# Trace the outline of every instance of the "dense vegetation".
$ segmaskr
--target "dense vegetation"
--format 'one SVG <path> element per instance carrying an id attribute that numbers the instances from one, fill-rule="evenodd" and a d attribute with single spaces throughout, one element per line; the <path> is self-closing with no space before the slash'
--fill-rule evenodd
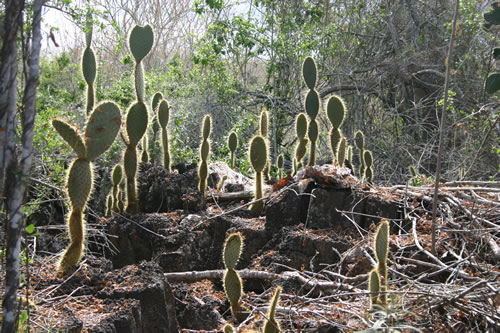
<path id="1" fill-rule="evenodd" d="M 276 160 L 283 153 L 285 170 L 291 171 L 297 144 L 295 119 L 304 109 L 304 97 L 314 86 L 325 108 L 332 93 L 342 97 L 345 116 L 342 120 L 343 149 L 355 145 L 355 132 L 361 130 L 365 137 L 364 148 L 373 162 L 369 168 L 375 184 L 405 184 L 411 177 L 414 185 L 432 182 L 436 170 L 446 66 L 451 68 L 444 132 L 442 177 L 448 180 L 496 180 L 500 171 L 499 155 L 500 129 L 497 94 L 487 94 L 484 89 L 487 78 L 495 69 L 492 53 L 497 43 L 497 29 L 482 30 L 483 13 L 489 9 L 488 1 L 460 0 L 458 24 L 455 30 L 454 53 L 447 59 L 455 3 L 448 1 L 364 1 L 342 0 L 319 1 L 249 0 L 237 2 L 218 0 L 182 0 L 163 2 L 149 0 L 139 2 L 94 0 L 87 8 L 68 1 L 50 1 L 43 4 L 67 16 L 81 28 L 81 40 L 58 46 L 63 36 L 46 21 L 41 33 L 48 43 L 40 58 L 33 59 L 36 31 L 38 0 L 17 9 L 20 16 L 19 30 L 11 31 L 10 4 L 2 2 L 0 7 L 2 63 L 0 67 L 1 93 L 6 96 L 8 77 L 9 54 L 19 55 L 18 92 L 30 86 L 33 60 L 40 65 L 34 120 L 33 157 L 30 172 L 19 171 L 19 178 L 42 182 L 48 186 L 29 191 L 22 212 L 29 215 L 41 202 L 55 198 L 54 190 L 65 186 L 65 171 L 74 156 L 73 151 L 53 129 L 51 122 L 54 117 L 60 117 L 82 128 L 86 122 L 87 82 L 81 70 L 81 57 L 86 48 L 83 37 L 88 30 L 88 12 L 93 19 L 94 33 L 92 44 L 97 60 L 97 75 L 94 84 L 96 105 L 106 99 L 115 102 L 124 113 L 136 101 L 150 106 L 153 95 L 160 92 L 168 102 L 169 165 L 198 163 L 202 118 L 208 114 L 211 120 L 209 161 L 221 160 L 233 164 L 242 173 L 253 177 L 255 167 L 246 155 L 253 136 L 259 132 L 259 117 L 263 109 L 268 111 L 269 132 L 265 136 L 272 163 L 271 174 L 277 176 Z M 144 59 L 144 96 L 136 98 L 135 59 L 131 56 L 127 39 L 134 26 L 150 23 L 156 36 L 151 51 Z M 14 102 L 0 97 L 0 130 L 7 128 L 7 109 L 18 106 L 17 116 L 21 125 L 12 137 L 0 136 L 0 143 L 8 148 L 25 142 L 25 126 L 30 123 L 22 112 L 30 100 L 20 94 Z M 330 138 L 331 118 L 322 110 L 312 118 L 319 128 L 314 153 L 304 158 L 320 164 L 331 161 Z M 121 159 L 125 144 L 120 140 L 116 140 L 96 161 L 97 167 L 109 171 Z M 2 146 L 0 204 L 2 219 L 8 220 L 9 204 L 7 197 L 9 182 L 4 183 L 7 167 Z M 161 142 L 150 122 L 146 135 L 152 143 L 148 152 L 152 162 L 163 164 Z M 303 60 L 310 55 L 315 59 L 318 72 L 313 86 L 305 85 L 302 76 Z M 239 142 L 232 159 L 227 143 L 228 133 L 235 133 Z M 11 49 L 16 44 L 7 37 L 8 33 L 19 35 L 19 49 Z M 10 245 L 1 243 L 0 249 Z"/>

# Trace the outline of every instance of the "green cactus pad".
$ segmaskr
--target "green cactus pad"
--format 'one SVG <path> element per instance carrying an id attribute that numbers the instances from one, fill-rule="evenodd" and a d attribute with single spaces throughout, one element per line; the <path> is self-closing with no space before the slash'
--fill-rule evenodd
<path id="1" fill-rule="evenodd" d="M 419 176 L 418 175 L 418 174 L 415 167 L 413 165 L 409 165 L 408 168 L 410 175 L 412 178 L 415 177 Z"/>
<path id="2" fill-rule="evenodd" d="M 370 167 L 373 165 L 373 156 L 370 150 L 365 150 L 363 154 L 364 154 L 363 156 L 365 164 L 365 166 L 369 168 Z"/>
<path id="3" fill-rule="evenodd" d="M 154 34 L 151 26 L 147 25 L 143 27 L 136 25 L 132 30 L 129 37 L 129 45 L 131 52 L 135 58 L 136 62 L 142 61 L 145 56 L 151 51 L 154 41 Z"/>
<path id="4" fill-rule="evenodd" d="M 123 161 L 124 172 L 126 176 L 127 180 L 128 179 L 134 178 L 137 171 L 137 153 L 136 149 L 130 149 L 128 148 L 124 150 Z"/>
<path id="5" fill-rule="evenodd" d="M 371 167 L 366 167 L 365 170 L 365 177 L 368 183 L 372 184 L 373 182 L 373 176 L 374 178 L 373 172 L 373 168 Z"/>
<path id="6" fill-rule="evenodd" d="M 203 140 L 205 141 L 202 141 L 200 151 L 200 159 L 207 162 L 210 151 L 210 146 L 208 141 L 207 140 Z"/>
<path id="7" fill-rule="evenodd" d="M 199 188 L 200 192 L 204 193 L 206 190 L 207 185 L 206 182 L 208 175 L 208 165 L 206 161 L 202 161 L 199 166 L 198 171 L 199 179 L 200 177 Z"/>
<path id="8" fill-rule="evenodd" d="M 350 163 L 352 166 L 352 159 L 353 149 L 351 145 L 350 144 L 347 148 L 347 159 Z"/>
<path id="9" fill-rule="evenodd" d="M 159 102 L 158 113 L 158 119 L 161 127 L 165 128 L 168 125 L 170 113 L 170 108 L 167 100 L 161 100 L 161 102 Z"/>
<path id="10" fill-rule="evenodd" d="M 238 137 L 236 133 L 235 132 L 231 132 L 228 137 L 227 144 L 231 152 L 234 152 L 236 149 L 238 145 Z"/>
<path id="11" fill-rule="evenodd" d="M 162 93 L 158 92 L 153 96 L 152 101 L 152 109 L 153 113 L 155 113 L 157 112 L 157 108 L 160 103 L 163 99 L 163 97 Z"/>
<path id="12" fill-rule="evenodd" d="M 300 141 L 299 142 L 295 151 L 295 155 L 297 162 L 301 163 L 307 151 L 307 149 L 308 139 L 304 139 Z"/>
<path id="13" fill-rule="evenodd" d="M 278 286 L 271 301 L 268 313 L 267 314 L 267 319 L 264 325 L 264 328 L 263 333 L 277 333 L 281 332 L 280 326 L 276 319 L 276 311 L 279 300 L 281 293 L 282 287 Z"/>
<path id="14" fill-rule="evenodd" d="M 386 263 L 389 249 L 389 223 L 386 219 L 382 219 L 377 227 L 375 233 L 374 246 L 377 263 L 382 263 L 380 262 Z M 383 273 L 380 270 L 379 273 Z"/>
<path id="15" fill-rule="evenodd" d="M 138 63 L 135 67 L 134 73 L 135 83 L 136 97 L 138 102 L 140 102 L 144 103 L 145 99 L 145 90 L 144 75 L 142 63 Z"/>
<path id="16" fill-rule="evenodd" d="M 202 133 L 202 138 L 206 140 L 207 138 L 208 140 L 211 130 L 211 119 L 210 115 L 205 115 L 204 120 L 203 118 Z"/>
<path id="17" fill-rule="evenodd" d="M 364 148 L 365 141 L 364 134 L 360 131 L 359 130 L 355 132 L 355 136 L 354 141 L 355 139 L 355 145 L 356 145 L 358 149 L 363 150 Z"/>
<path id="18" fill-rule="evenodd" d="M 89 160 L 93 161 L 110 147 L 114 141 L 121 127 L 121 115 L 119 107 L 114 102 L 103 102 L 94 109 L 87 122 L 85 133 L 85 144 L 87 148 L 87 156 Z"/>
<path id="19" fill-rule="evenodd" d="M 343 101 L 339 96 L 334 95 L 329 98 L 327 105 L 327 115 L 333 127 L 340 128 L 344 120 L 346 111 L 345 105 Z"/>
<path id="20" fill-rule="evenodd" d="M 82 72 L 85 80 L 88 85 L 92 85 L 94 82 L 96 76 L 97 68 L 96 59 L 93 50 L 90 48 L 86 48 L 84 51 L 82 59 Z"/>
<path id="21" fill-rule="evenodd" d="M 251 163 L 252 168 L 257 172 L 262 172 L 267 162 L 267 146 L 265 140 L 262 136 L 254 136 L 250 143 L 249 155 L 249 159 Z"/>
<path id="22" fill-rule="evenodd" d="M 88 85 L 87 87 L 86 102 L 86 112 L 87 116 L 91 113 L 95 103 L 95 93 L 94 89 L 92 85 Z"/>
<path id="23" fill-rule="evenodd" d="M 228 299 L 231 304 L 231 307 L 234 307 L 234 305 L 239 304 L 241 298 L 242 292 L 242 282 L 240 277 L 235 270 L 231 269 L 226 269 L 223 279 L 224 283 L 224 287 L 225 293 Z"/>
<path id="24" fill-rule="evenodd" d="M 67 189 L 68 195 L 70 199 L 72 207 L 81 210 L 85 207 L 93 186 L 92 169 L 89 161 L 82 159 L 77 159 L 73 161 L 70 167 L 67 180 Z"/>
<path id="25" fill-rule="evenodd" d="M 241 233 L 233 233 L 227 236 L 224 246 L 224 250 L 223 257 L 224 264 L 227 269 L 235 269 L 241 255 L 243 246 L 243 238 Z"/>
<path id="26" fill-rule="evenodd" d="M 339 128 L 332 127 L 332 128 L 330 131 L 330 146 L 334 155 L 335 160 L 336 159 L 339 146 L 342 136 L 342 134 Z"/>
<path id="27" fill-rule="evenodd" d="M 369 274 L 368 285 L 369 291 L 373 294 L 370 294 L 370 302 L 372 306 L 376 304 L 378 304 L 378 294 L 380 291 L 380 277 L 376 269 L 372 269 Z"/>
<path id="28" fill-rule="evenodd" d="M 307 132 L 307 119 L 305 114 L 303 113 L 301 113 L 297 115 L 296 120 L 296 133 L 298 138 L 300 139 L 304 138 Z"/>
<path id="29" fill-rule="evenodd" d="M 284 163 L 284 158 L 283 154 L 280 154 L 277 159 L 277 167 L 281 169 L 282 167 L 283 169 Z"/>
<path id="30" fill-rule="evenodd" d="M 123 174 L 122 170 L 122 166 L 120 164 L 116 164 L 112 172 L 112 184 L 115 186 L 119 185 L 122 180 Z"/>
<path id="31" fill-rule="evenodd" d="M 86 148 L 82 137 L 78 134 L 78 130 L 73 126 L 66 122 L 57 118 L 52 120 L 52 125 L 61 136 L 73 149 L 79 158 L 86 158 Z"/>
<path id="32" fill-rule="evenodd" d="M 315 62 L 313 58 L 311 57 L 306 57 L 303 62 L 302 69 L 303 78 L 306 84 L 309 89 L 314 89 L 317 81 L 317 71 Z"/>
<path id="33" fill-rule="evenodd" d="M 346 153 L 346 148 L 347 142 L 345 137 L 342 137 L 342 138 L 338 147 L 338 151 L 337 160 L 339 166 L 343 166 L 344 164 Z"/>
<path id="34" fill-rule="evenodd" d="M 143 136 L 146 131 L 148 123 L 148 112 L 145 104 L 140 102 L 135 102 L 129 109 L 127 113 L 126 124 L 127 133 L 130 145 L 135 146 L 137 145 Z"/>
<path id="35" fill-rule="evenodd" d="M 306 111 L 308 115 L 311 119 L 315 119 L 318 113 L 320 105 L 320 101 L 318 92 L 315 90 L 309 90 L 306 96 L 304 106 Z"/>
<path id="36" fill-rule="evenodd" d="M 318 124 L 316 120 L 314 119 L 312 119 L 309 124 L 308 129 L 308 136 L 311 142 L 316 142 L 318 138 L 319 131 L 318 130 Z"/>
<path id="37" fill-rule="evenodd" d="M 268 134 L 269 126 L 268 113 L 266 109 L 263 109 L 260 116 L 260 135 L 264 137 L 265 138 L 267 138 Z"/>

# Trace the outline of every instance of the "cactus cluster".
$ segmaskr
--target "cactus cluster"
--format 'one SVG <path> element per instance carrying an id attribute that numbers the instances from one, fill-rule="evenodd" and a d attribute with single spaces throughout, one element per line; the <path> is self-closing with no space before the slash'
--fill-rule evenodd
<path id="1" fill-rule="evenodd" d="M 61 136 L 73 149 L 77 155 L 76 159 L 72 162 L 67 175 L 66 186 L 71 206 L 71 210 L 68 220 L 68 226 L 70 242 L 59 263 L 59 272 L 66 273 L 79 263 L 83 252 L 85 236 L 85 222 L 83 216 L 83 212 L 93 187 L 93 170 L 92 165 L 93 161 L 111 146 L 121 126 L 121 115 L 119 107 L 113 102 L 103 102 L 94 109 L 87 120 L 84 133 L 80 134 L 75 127 L 64 121 L 56 118 L 52 122 L 53 126 Z"/>
<path id="2" fill-rule="evenodd" d="M 263 333 L 277 333 L 281 332 L 281 329 L 279 324 L 277 320 L 276 319 L 276 311 L 282 289 L 280 286 L 278 286 L 271 300 L 269 310 L 267 314 L 267 319 L 264 325 Z"/>
<path id="3" fill-rule="evenodd" d="M 346 113 L 346 109 L 344 101 L 339 96 L 333 95 L 328 100 L 326 108 L 326 114 L 332 125 L 330 132 L 330 145 L 332 153 L 332 163 L 335 163 L 340 166 L 343 166 L 345 158 L 347 142 L 346 138 L 342 134 L 341 127 L 344 121 Z"/>
<path id="4" fill-rule="evenodd" d="M 126 179 L 127 203 L 125 212 L 134 214 L 139 212 L 139 204 L 137 196 L 136 181 L 136 176 L 138 167 L 137 150 L 137 145 L 141 140 L 145 133 L 148 125 L 148 112 L 144 97 L 145 93 L 143 68 L 142 61 L 147 54 L 151 51 L 154 40 L 154 34 L 150 24 L 143 27 L 136 25 L 132 30 L 129 37 L 129 44 L 130 50 L 135 59 L 134 77 L 136 96 L 136 100 L 127 111 L 125 131 L 121 132 L 126 148 L 123 157 L 123 163 Z"/>
<path id="5" fill-rule="evenodd" d="M 237 134 L 233 131 L 229 134 L 227 141 L 227 144 L 230 151 L 230 167 L 233 168 L 235 167 L 235 152 L 238 146 L 238 138 Z"/>
<path id="6" fill-rule="evenodd" d="M 386 306 L 387 304 L 387 295 L 384 293 L 379 293 L 387 291 L 387 262 L 389 247 L 389 232 L 390 230 L 389 223 L 386 219 L 382 219 L 376 229 L 373 246 L 375 254 L 377 265 L 369 274 L 368 284 L 370 293 L 370 300 L 371 306 L 377 305 Z"/>
<path id="7" fill-rule="evenodd" d="M 224 264 L 226 268 L 223 279 L 223 284 L 225 293 L 229 301 L 233 318 L 236 323 L 241 322 L 247 318 L 246 309 L 241 304 L 241 299 L 243 291 L 241 278 L 235 269 L 241 255 L 243 246 L 243 237 L 241 233 L 232 233 L 227 237 L 224 245 L 223 258 Z"/>
<path id="8" fill-rule="evenodd" d="M 202 140 L 200 146 L 200 164 L 198 168 L 199 182 L 199 190 L 202 194 L 206 192 L 208 175 L 208 160 L 210 152 L 210 147 L 209 138 L 211 130 L 211 119 L 210 115 L 205 115 L 203 120 L 201 132 L 202 136 Z"/>
<path id="9" fill-rule="evenodd" d="M 249 160 L 251 165 L 255 172 L 255 189 L 254 200 L 258 200 L 263 197 L 263 172 L 265 168 L 269 163 L 267 158 L 268 152 L 266 141 L 262 136 L 258 135 L 253 137 L 250 143 L 249 152 Z M 261 200 L 251 205 L 250 210 L 256 213 L 260 213 L 264 206 L 264 202 Z"/>
<path id="10" fill-rule="evenodd" d="M 306 112 L 310 119 L 307 133 L 310 143 L 309 165 L 311 166 L 315 164 L 316 156 L 316 144 L 319 134 L 318 123 L 316 119 L 320 106 L 320 100 L 319 93 L 315 89 L 317 78 L 317 70 L 316 65 L 312 57 L 306 57 L 302 66 L 302 72 L 304 81 L 309 89 L 305 97 L 304 106 Z"/>
<path id="11" fill-rule="evenodd" d="M 307 146 L 308 140 L 306 137 L 308 127 L 307 124 L 307 119 L 305 113 L 301 113 L 297 115 L 295 124 L 297 137 L 298 138 L 298 142 L 295 149 L 295 155 L 293 165 L 293 175 L 295 175 L 299 169 L 303 166 L 303 160 L 305 155 L 307 151 Z"/>

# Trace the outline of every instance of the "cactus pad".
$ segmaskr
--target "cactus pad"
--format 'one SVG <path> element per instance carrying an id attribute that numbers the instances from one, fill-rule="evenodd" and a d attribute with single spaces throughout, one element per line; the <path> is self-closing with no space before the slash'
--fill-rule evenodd
<path id="1" fill-rule="evenodd" d="M 355 145 L 356 145 L 358 149 L 363 150 L 364 148 L 365 141 L 364 134 L 360 131 L 359 130 L 355 132 Z"/>
<path id="2" fill-rule="evenodd" d="M 126 126 L 129 142 L 130 145 L 135 146 L 137 145 L 146 131 L 148 123 L 148 113 L 145 103 L 137 102 L 132 105 L 127 113 Z"/>
<path id="3" fill-rule="evenodd" d="M 303 78 L 308 88 L 312 90 L 315 86 L 317 81 L 317 71 L 315 62 L 313 58 L 311 57 L 306 57 L 304 61 L 302 66 L 302 70 Z"/>
<path id="4" fill-rule="evenodd" d="M 370 294 L 370 302 L 372 306 L 378 303 L 378 294 L 380 290 L 380 277 L 376 269 L 372 269 L 369 274 L 368 284 L 369 290 L 372 294 Z"/>
<path id="5" fill-rule="evenodd" d="M 267 138 L 268 134 L 269 126 L 268 113 L 266 109 L 263 109 L 260 116 L 260 135 L 264 137 L 265 138 Z"/>
<path id="6" fill-rule="evenodd" d="M 308 115 L 311 119 L 315 119 L 319 110 L 320 105 L 320 101 L 318 92 L 315 90 L 309 90 L 306 96 L 304 106 L 306 111 Z"/>
<path id="7" fill-rule="evenodd" d="M 73 149 L 79 158 L 86 158 L 86 148 L 82 137 L 78 134 L 78 130 L 73 126 L 66 122 L 57 118 L 52 120 L 52 125 L 61 136 Z"/>
<path id="8" fill-rule="evenodd" d="M 366 168 L 367 167 L 371 167 L 373 164 L 373 156 L 370 150 L 365 150 L 363 156 Z"/>
<path id="9" fill-rule="evenodd" d="M 82 72 L 85 80 L 88 85 L 92 85 L 94 82 L 96 76 L 97 68 L 96 59 L 93 50 L 90 48 L 86 48 L 84 51 L 82 59 Z"/>
<path id="10" fill-rule="evenodd" d="M 376 258 L 377 262 L 379 266 L 379 273 L 383 278 L 388 272 L 380 272 L 380 265 L 386 265 L 389 248 L 389 223 L 386 219 L 382 219 L 379 224 L 376 230 L 375 235 L 374 246 Z"/>
<path id="11" fill-rule="evenodd" d="M 227 143 L 229 148 L 231 152 L 234 152 L 236 149 L 238 145 L 238 138 L 236 133 L 235 132 L 231 132 L 228 137 L 228 139 Z"/>
<path id="12" fill-rule="evenodd" d="M 68 195 L 70 199 L 72 207 L 81 210 L 84 208 L 90 195 L 92 189 L 93 183 L 92 175 L 93 175 L 91 166 L 89 160 L 79 159 L 75 159 L 70 167 L 67 180 L 67 187 Z"/>
<path id="13" fill-rule="evenodd" d="M 143 27 L 136 25 L 132 30 L 129 37 L 129 45 L 131 52 L 136 60 L 136 62 L 140 62 L 151 50 L 153 45 L 154 39 L 154 34 L 151 26 L 147 25 Z"/>
<path id="14" fill-rule="evenodd" d="M 242 252 L 243 242 L 243 238 L 241 233 L 231 233 L 226 239 L 224 247 L 224 251 L 223 256 L 224 264 L 227 269 L 235 269 L 237 262 L 238 262 Z"/>
<path id="15" fill-rule="evenodd" d="M 208 139 L 209 136 L 211 131 L 211 119 L 210 115 L 205 115 L 204 120 L 203 118 L 202 133 L 202 137 L 204 140 Z"/>
<path id="16" fill-rule="evenodd" d="M 342 99 L 338 96 L 333 95 L 329 99 L 327 103 L 327 115 L 333 127 L 340 128 L 344 120 L 346 111 L 345 105 Z"/>
<path id="17" fill-rule="evenodd" d="M 312 142 L 316 142 L 318 138 L 318 124 L 316 120 L 314 119 L 312 119 L 309 124 L 308 129 L 308 136 L 311 141 Z"/>
<path id="18" fill-rule="evenodd" d="M 301 113 L 297 115 L 296 120 L 296 133 L 299 139 L 303 139 L 305 136 L 307 132 L 307 119 L 304 113 Z"/>
<path id="19" fill-rule="evenodd" d="M 153 113 L 156 113 L 157 109 L 158 106 L 163 99 L 163 95 L 159 92 L 158 92 L 153 96 L 152 101 L 152 109 Z"/>
<path id="20" fill-rule="evenodd" d="M 112 175 L 112 183 L 114 186 L 119 185 L 119 184 L 121 181 L 123 176 L 122 173 L 122 168 L 120 164 L 118 164 L 113 168 Z"/>
<path id="21" fill-rule="evenodd" d="M 157 109 L 158 113 L 158 119 L 160 124 L 163 128 L 167 127 L 169 120 L 170 112 L 170 108 L 167 100 L 161 100 Z"/>
<path id="22" fill-rule="evenodd" d="M 115 139 L 121 126 L 121 115 L 119 107 L 114 102 L 104 102 L 96 107 L 88 119 L 85 132 L 85 143 L 87 150 L 87 158 L 92 161 L 94 160 L 111 146 Z"/>
<path id="23" fill-rule="evenodd" d="M 257 172 L 262 172 L 267 162 L 267 146 L 265 140 L 262 136 L 254 136 L 250 142 L 249 159 L 251 163 L 252 168 Z"/>
<path id="24" fill-rule="evenodd" d="M 284 158 L 283 154 L 280 154 L 277 159 L 277 167 L 281 169 L 282 167 L 283 169 L 284 163 Z"/>

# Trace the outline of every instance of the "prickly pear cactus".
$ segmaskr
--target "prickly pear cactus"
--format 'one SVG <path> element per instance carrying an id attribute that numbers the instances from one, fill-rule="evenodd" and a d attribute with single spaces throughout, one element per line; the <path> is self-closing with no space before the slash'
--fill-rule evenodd
<path id="1" fill-rule="evenodd" d="M 112 171 L 112 195 L 113 201 L 112 210 L 115 212 L 120 212 L 120 209 L 118 205 L 119 201 L 120 201 L 119 196 L 119 187 L 123 177 L 122 167 L 120 164 L 116 164 L 118 165 L 115 165 Z"/>
<path id="2" fill-rule="evenodd" d="M 372 306 L 379 303 L 378 298 L 379 300 L 380 284 L 380 278 L 376 268 L 374 268 L 369 272 L 368 286 L 370 293 L 370 305 Z"/>
<path id="3" fill-rule="evenodd" d="M 157 108 L 158 119 L 160 124 L 161 130 L 162 143 L 163 151 L 163 167 L 169 172 L 171 172 L 171 160 L 169 146 L 168 130 L 167 129 L 168 124 L 170 115 L 170 108 L 168 102 L 162 99 Z"/>
<path id="4" fill-rule="evenodd" d="M 279 323 L 276 319 L 276 311 L 282 289 L 280 286 L 278 286 L 271 301 L 268 313 L 267 314 L 267 319 L 264 325 L 264 328 L 263 332 L 266 333 L 277 333 L 281 332 L 281 329 Z"/>
<path id="5" fill-rule="evenodd" d="M 346 109 L 344 101 L 339 96 L 333 95 L 328 100 L 326 108 L 326 114 L 332 125 L 332 129 L 330 131 L 330 145 L 332 153 L 332 162 L 342 166 L 344 162 L 345 154 L 345 146 L 343 149 L 344 158 L 339 158 L 341 139 L 343 136 L 340 128 L 343 124 L 346 113 Z"/>
<path id="6" fill-rule="evenodd" d="M 136 25 L 132 30 L 129 36 L 129 48 L 136 61 L 134 72 L 134 78 L 136 94 L 136 100 L 128 110 L 126 118 L 126 132 L 121 134 L 126 147 L 123 157 L 123 162 L 126 178 L 126 190 L 127 194 L 126 213 L 135 214 L 139 212 L 139 202 L 137 196 L 137 189 L 136 180 L 138 165 L 137 146 L 144 135 L 148 126 L 148 113 L 144 97 L 145 93 L 144 86 L 144 77 L 142 65 L 142 61 L 147 54 L 151 51 L 154 40 L 154 35 L 151 26 L 147 25 L 143 27 Z"/>
<path id="7" fill-rule="evenodd" d="M 80 134 L 75 127 L 59 119 L 54 119 L 52 123 L 54 127 L 63 138 L 75 151 L 77 158 L 72 163 L 68 171 L 66 182 L 66 186 L 71 206 L 71 210 L 68 220 L 68 227 L 70 242 L 59 263 L 58 271 L 63 274 L 72 270 L 79 262 L 83 252 L 85 237 L 85 222 L 83 216 L 83 211 L 92 191 L 93 181 L 93 173 L 92 164 L 94 160 L 111 146 L 121 126 L 121 114 L 118 106 L 111 102 L 104 102 L 97 106 L 91 114 L 87 121 L 84 133 Z"/>
<path id="8" fill-rule="evenodd" d="M 308 139 L 305 137 L 307 133 L 308 128 L 306 115 L 303 113 L 299 113 L 296 118 L 296 132 L 298 140 L 297 145 L 295 149 L 294 164 L 294 168 L 293 175 L 295 175 L 298 170 L 302 167 L 304 157 L 307 151 L 307 147 Z"/>
<path id="9" fill-rule="evenodd" d="M 378 273 L 380 280 L 380 291 L 387 291 L 387 262 L 389 247 L 389 223 L 386 219 L 382 219 L 379 224 L 375 232 L 375 237 L 373 246 L 374 248 L 377 265 L 376 269 Z M 379 299 L 382 305 L 387 305 L 387 299 L 386 294 L 380 294 Z"/>
<path id="10" fill-rule="evenodd" d="M 364 176 L 368 183 L 373 184 L 373 176 L 374 178 L 373 171 L 373 156 L 370 150 L 365 150 L 363 154 L 363 159 L 365 166 L 365 171 Z"/>
<path id="11" fill-rule="evenodd" d="M 210 152 L 210 147 L 209 138 L 211 130 L 211 119 L 210 115 L 205 115 L 202 126 L 201 132 L 202 136 L 202 140 L 200 146 L 200 164 L 198 169 L 199 181 L 199 190 L 201 193 L 205 193 L 207 188 L 208 168 L 208 160 Z"/>
<path id="12" fill-rule="evenodd" d="M 261 113 L 260 118 L 259 127 L 260 131 L 260 135 L 266 140 L 266 144 L 270 145 L 269 144 L 268 142 L 269 126 L 269 115 L 266 109 L 264 108 Z M 264 176 L 267 181 L 270 177 L 270 172 L 269 163 L 267 163 L 263 172 Z M 269 158 L 271 157 L 267 156 L 267 160 L 271 159 Z"/>
<path id="13" fill-rule="evenodd" d="M 267 145 L 265 140 L 262 136 L 258 136 L 258 135 L 253 137 L 250 143 L 249 154 L 249 160 L 251 165 L 255 172 L 255 189 L 254 200 L 260 200 L 263 196 L 263 182 L 262 175 L 266 165 L 269 164 L 267 157 L 268 156 Z M 259 214 L 262 210 L 264 206 L 264 202 L 262 200 L 257 202 L 250 206 L 250 210 L 254 212 Z"/>
<path id="14" fill-rule="evenodd" d="M 320 106 L 320 98 L 318 93 L 315 89 L 317 78 L 317 69 L 314 60 L 310 57 L 306 57 L 302 66 L 302 72 L 304 81 L 309 89 L 304 100 L 304 108 L 310 119 L 308 130 L 308 137 L 311 144 L 310 146 L 309 165 L 314 165 L 316 157 L 316 144 L 319 131 L 316 119 Z"/>
<path id="15" fill-rule="evenodd" d="M 342 137 L 339 144 L 338 149 L 337 161 L 339 166 L 343 166 L 344 164 L 345 159 L 346 155 L 346 151 L 347 141 L 345 137 Z"/>
<path id="16" fill-rule="evenodd" d="M 243 246 L 243 238 L 241 233 L 231 233 L 226 239 L 224 246 L 223 259 L 226 270 L 223 279 L 224 290 L 230 303 L 232 316 L 235 322 L 242 322 L 248 315 L 242 312 L 246 310 L 241 304 L 241 298 L 243 291 L 241 278 L 235 269 L 241 255 Z"/>
<path id="17" fill-rule="evenodd" d="M 277 165 L 279 177 L 280 179 L 284 177 L 284 158 L 283 154 L 280 154 L 277 159 Z"/>
<path id="18" fill-rule="evenodd" d="M 230 167 L 233 168 L 234 168 L 235 164 L 235 152 L 238 146 L 238 137 L 237 135 L 234 131 L 230 133 L 228 137 L 227 144 L 230 151 Z"/>
<path id="19" fill-rule="evenodd" d="M 86 45 L 86 47 L 83 53 L 81 67 L 83 76 L 87 86 L 86 107 L 86 111 L 87 117 L 92 110 L 94 106 L 95 101 L 95 97 L 94 82 L 96 77 L 97 71 L 97 64 L 94 52 L 91 46 L 92 36 L 92 30 L 91 17 L 88 13 L 87 20 Z"/>
<path id="20" fill-rule="evenodd" d="M 355 144 L 359 151 L 359 161 L 360 159 L 359 174 L 360 178 L 363 179 L 365 176 L 365 169 L 364 156 L 365 138 L 363 133 L 359 130 L 355 132 L 354 136 L 354 140 Z"/>

